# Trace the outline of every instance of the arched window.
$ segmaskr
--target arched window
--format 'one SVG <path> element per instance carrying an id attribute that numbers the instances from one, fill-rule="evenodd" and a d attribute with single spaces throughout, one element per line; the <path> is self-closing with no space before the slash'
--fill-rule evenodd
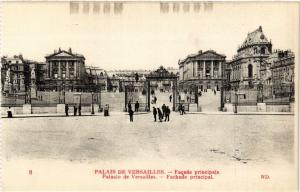
<path id="1" fill-rule="evenodd" d="M 262 47 L 261 50 L 261 54 L 265 54 L 265 47 Z"/>
<path id="2" fill-rule="evenodd" d="M 248 77 L 251 78 L 253 77 L 253 68 L 252 64 L 249 64 L 248 67 Z"/>

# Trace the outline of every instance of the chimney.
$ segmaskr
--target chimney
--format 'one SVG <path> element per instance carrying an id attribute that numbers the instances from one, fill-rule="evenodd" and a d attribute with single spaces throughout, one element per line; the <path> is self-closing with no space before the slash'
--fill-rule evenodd
<path id="1" fill-rule="evenodd" d="M 59 46 L 59 52 L 61 52 L 61 48 Z"/>
<path id="2" fill-rule="evenodd" d="M 72 53 L 72 49 L 70 47 L 69 49 L 69 53 Z"/>
<path id="3" fill-rule="evenodd" d="M 198 53 L 201 54 L 202 54 L 202 50 L 199 50 Z"/>
<path id="4" fill-rule="evenodd" d="M 54 53 L 56 53 L 56 50 L 54 50 Z"/>
<path id="5" fill-rule="evenodd" d="M 262 28 L 263 27 L 259 26 L 259 31 L 262 32 Z"/>

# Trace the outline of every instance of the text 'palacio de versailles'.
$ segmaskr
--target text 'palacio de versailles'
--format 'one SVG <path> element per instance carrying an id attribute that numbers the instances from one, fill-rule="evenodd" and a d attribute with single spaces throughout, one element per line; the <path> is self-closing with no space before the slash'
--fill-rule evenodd
<path id="1" fill-rule="evenodd" d="M 4 55 L 1 59 L 2 110 L 9 107 L 14 108 L 14 113 L 18 114 L 33 113 L 63 113 L 65 103 L 70 106 L 81 104 L 83 112 L 90 112 L 92 108 L 102 112 L 103 105 L 109 105 L 111 111 L 127 111 L 127 103 L 140 102 L 140 111 L 150 111 L 153 97 L 163 95 L 174 98 L 170 105 L 175 112 L 180 104 L 186 106 L 186 110 L 190 112 L 213 111 L 234 112 L 238 111 L 257 112 L 294 112 L 294 97 L 295 57 L 293 52 L 289 50 L 273 50 L 271 41 L 264 35 L 261 25 L 259 28 L 248 34 L 245 40 L 237 50 L 236 55 L 230 60 L 226 60 L 226 56 L 213 50 L 201 51 L 189 55 L 184 59 L 179 60 L 178 69 L 159 67 L 156 71 L 138 70 L 114 70 L 109 71 L 96 67 L 86 65 L 84 55 L 74 53 L 71 48 L 66 50 L 58 49 L 45 57 L 45 62 L 38 62 L 27 59 L 21 55 L 9 57 Z"/>

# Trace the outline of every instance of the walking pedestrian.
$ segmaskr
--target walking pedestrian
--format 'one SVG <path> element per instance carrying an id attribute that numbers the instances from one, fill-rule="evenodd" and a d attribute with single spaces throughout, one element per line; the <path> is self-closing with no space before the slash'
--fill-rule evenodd
<path id="1" fill-rule="evenodd" d="M 70 116 L 68 114 L 69 107 L 67 103 L 65 106 L 65 112 L 66 116 Z"/>
<path id="2" fill-rule="evenodd" d="M 169 106 L 167 106 L 166 109 L 165 117 L 165 121 L 169 121 L 169 117 L 171 112 Z"/>
<path id="3" fill-rule="evenodd" d="M 178 112 L 179 110 L 180 115 L 182 115 L 182 107 L 183 107 L 181 103 L 180 103 L 178 107 Z"/>
<path id="4" fill-rule="evenodd" d="M 136 101 L 135 106 L 135 112 L 138 112 L 139 108 L 139 103 L 140 102 Z"/>
<path id="5" fill-rule="evenodd" d="M 74 105 L 74 116 L 78 115 L 77 114 L 77 107 L 78 106 Z"/>
<path id="6" fill-rule="evenodd" d="M 162 122 L 163 117 L 162 110 L 161 112 L 160 108 L 157 108 L 158 113 L 159 121 Z"/>
<path id="7" fill-rule="evenodd" d="M 80 117 L 81 115 L 81 104 L 78 105 L 78 111 Z"/>
<path id="8" fill-rule="evenodd" d="M 154 96 L 154 103 L 155 105 L 157 101 L 157 97 L 155 96 Z"/>
<path id="9" fill-rule="evenodd" d="M 186 114 L 184 105 L 182 105 L 182 115 L 185 114 Z"/>
<path id="10" fill-rule="evenodd" d="M 129 100 L 128 107 L 128 111 L 131 110 L 132 110 L 131 103 Z"/>
<path id="11" fill-rule="evenodd" d="M 131 122 L 133 122 L 133 117 L 134 111 L 130 108 L 128 112 L 129 113 L 130 121 Z"/>
<path id="12" fill-rule="evenodd" d="M 162 106 L 162 113 L 163 117 L 165 117 L 166 107 L 166 105 L 164 103 Z"/>
<path id="13" fill-rule="evenodd" d="M 169 98 L 169 102 L 172 102 L 172 95 L 170 95 Z"/>
<path id="14" fill-rule="evenodd" d="M 11 107 L 9 105 L 7 112 L 7 118 L 13 118 Z"/>
<path id="15" fill-rule="evenodd" d="M 157 119 L 157 111 L 155 107 L 153 107 L 153 112 L 154 120 L 156 123 Z"/>

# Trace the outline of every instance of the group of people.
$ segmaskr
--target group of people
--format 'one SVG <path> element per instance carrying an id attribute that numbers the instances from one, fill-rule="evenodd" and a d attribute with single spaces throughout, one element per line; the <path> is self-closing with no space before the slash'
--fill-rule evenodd
<path id="1" fill-rule="evenodd" d="M 74 110 L 74 116 L 77 116 L 77 109 L 78 111 L 78 115 L 81 116 L 81 104 L 77 104 L 79 105 L 75 105 L 73 106 Z M 65 104 L 65 112 L 66 116 L 69 116 L 69 105 L 67 104 Z"/>
<path id="2" fill-rule="evenodd" d="M 162 122 L 164 118 L 164 121 L 169 121 L 169 119 L 171 111 L 168 105 L 167 107 L 164 103 L 161 108 L 162 109 L 153 107 L 153 113 L 155 123 L 157 120 L 157 114 L 158 116 L 159 122 Z"/>
<path id="3" fill-rule="evenodd" d="M 133 122 L 133 116 L 134 112 L 137 112 L 139 111 L 139 103 L 137 100 L 134 106 L 134 111 L 132 109 L 131 103 L 129 100 L 128 107 L 128 113 L 130 118 L 130 122 Z"/>
<path id="4" fill-rule="evenodd" d="M 184 105 L 180 103 L 178 107 L 178 112 L 179 110 L 180 115 L 186 114 L 185 110 L 185 106 Z"/>

